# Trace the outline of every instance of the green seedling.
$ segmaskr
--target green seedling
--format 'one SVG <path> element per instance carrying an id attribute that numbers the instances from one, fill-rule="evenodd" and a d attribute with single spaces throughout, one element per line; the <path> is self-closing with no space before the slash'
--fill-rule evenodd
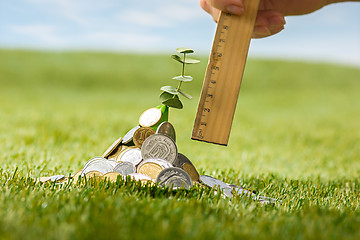
<path id="1" fill-rule="evenodd" d="M 185 97 L 185 98 L 192 99 L 192 96 L 181 90 L 182 83 L 185 82 L 190 82 L 194 79 L 190 76 L 185 76 L 185 66 L 188 64 L 195 64 L 200 62 L 200 61 L 196 59 L 188 58 L 187 55 L 188 54 L 194 53 L 194 50 L 187 48 L 181 47 L 176 49 L 176 51 L 182 56 L 176 55 L 171 55 L 171 58 L 182 64 L 181 72 L 180 76 L 173 77 L 172 79 L 179 81 L 178 85 L 177 87 L 169 86 L 165 86 L 161 87 L 162 92 L 160 96 L 161 102 L 165 105 L 169 107 L 180 109 L 182 109 L 183 105 L 179 97 L 181 95 Z"/>

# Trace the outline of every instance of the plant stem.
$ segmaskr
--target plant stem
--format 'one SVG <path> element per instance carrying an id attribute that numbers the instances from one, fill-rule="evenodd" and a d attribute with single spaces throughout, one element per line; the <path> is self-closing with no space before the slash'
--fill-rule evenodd
<path id="1" fill-rule="evenodd" d="M 184 53 L 183 61 L 182 65 L 183 63 L 182 70 L 182 75 L 184 78 L 185 70 L 185 65 L 186 53 Z"/>
<path id="2" fill-rule="evenodd" d="M 181 76 L 184 77 L 185 71 L 185 65 L 186 53 L 182 53 L 184 54 L 182 66 L 182 71 Z M 178 90 L 180 90 L 181 86 L 183 81 L 180 81 L 178 86 L 177 89 Z"/>

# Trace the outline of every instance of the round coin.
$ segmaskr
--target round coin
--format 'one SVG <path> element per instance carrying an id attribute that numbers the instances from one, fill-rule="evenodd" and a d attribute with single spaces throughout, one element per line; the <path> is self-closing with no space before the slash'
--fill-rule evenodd
<path id="1" fill-rule="evenodd" d="M 105 161 L 108 159 L 101 157 L 96 157 L 92 158 L 86 162 L 84 166 L 83 165 L 83 169 L 84 169 L 92 163 L 96 161 Z"/>
<path id="2" fill-rule="evenodd" d="M 117 156 L 126 148 L 128 147 L 124 145 L 121 145 L 117 147 L 107 158 L 108 159 L 116 160 Z"/>
<path id="3" fill-rule="evenodd" d="M 193 165 L 188 163 L 184 163 L 183 167 L 181 168 L 184 170 L 189 174 L 193 182 L 194 181 L 200 181 L 200 176 L 199 174 Z"/>
<path id="4" fill-rule="evenodd" d="M 141 149 L 142 157 L 145 160 L 153 158 L 158 158 L 163 159 L 171 163 L 171 164 L 176 160 L 177 156 L 177 148 L 175 142 L 169 137 L 165 135 L 161 134 L 156 134 L 149 136 L 144 142 Z"/>
<path id="5" fill-rule="evenodd" d="M 156 178 L 158 175 L 164 168 L 157 164 L 152 162 L 148 162 L 146 163 L 145 163 L 138 168 L 138 173 L 139 173 L 150 176 L 152 179 L 156 179 Z"/>
<path id="6" fill-rule="evenodd" d="M 117 172 L 124 176 L 128 175 L 129 174 L 134 173 L 136 172 L 136 168 L 135 168 L 134 164 L 133 164 L 130 162 L 120 162 L 122 163 L 118 163 L 118 165 L 114 168 L 114 172 Z"/>
<path id="7" fill-rule="evenodd" d="M 199 178 L 200 176 L 194 165 L 192 163 L 186 156 L 180 153 L 178 153 L 177 158 L 174 162 L 173 165 L 176 167 L 178 167 L 184 170 L 190 175 L 192 180 L 195 181 L 199 181 Z"/>
<path id="8" fill-rule="evenodd" d="M 158 133 L 163 134 L 168 136 L 174 140 L 175 143 L 176 141 L 176 137 L 175 130 L 173 126 L 170 122 L 164 121 L 158 127 L 156 133 Z"/>
<path id="9" fill-rule="evenodd" d="M 113 159 L 112 159 L 108 159 L 105 161 L 114 167 L 119 163 L 115 160 Z"/>
<path id="10" fill-rule="evenodd" d="M 145 140 L 145 139 L 151 135 L 155 134 L 155 130 L 149 127 L 142 127 L 138 129 L 134 132 L 133 141 L 136 147 L 141 148 L 143 143 Z"/>
<path id="11" fill-rule="evenodd" d="M 103 175 L 100 171 L 92 170 L 94 171 L 90 171 L 85 174 L 86 178 L 95 178 L 100 180 L 103 179 Z"/>
<path id="12" fill-rule="evenodd" d="M 50 177 L 51 182 L 55 182 L 61 180 L 65 178 L 65 175 L 55 175 Z"/>
<path id="13" fill-rule="evenodd" d="M 152 178 L 149 176 L 144 174 L 138 173 L 133 173 L 128 175 L 132 178 L 130 179 L 132 179 L 136 181 L 152 181 Z"/>
<path id="14" fill-rule="evenodd" d="M 200 178 L 201 182 L 205 184 L 206 185 L 211 188 L 216 187 L 214 188 L 218 187 L 221 189 L 226 196 L 231 197 L 232 195 L 232 189 L 225 183 L 218 179 L 214 178 L 210 176 L 205 175 L 201 175 Z"/>
<path id="15" fill-rule="evenodd" d="M 131 146 L 132 147 L 126 146 L 122 146 L 122 150 L 119 152 L 118 153 L 115 159 L 114 160 L 118 161 L 116 162 L 121 162 L 120 159 L 123 153 L 124 154 L 128 149 L 135 148 L 137 147 Z"/>
<path id="16" fill-rule="evenodd" d="M 160 121 L 162 114 L 160 109 L 156 108 L 150 108 L 142 113 L 139 119 L 139 122 L 140 126 L 145 127 L 149 127 L 153 126 Z"/>
<path id="17" fill-rule="evenodd" d="M 75 173 L 72 177 L 73 181 L 74 179 L 75 184 L 81 177 L 82 170 L 79 170 L 79 171 Z"/>
<path id="18" fill-rule="evenodd" d="M 179 168 L 173 167 L 169 168 L 167 168 L 161 171 L 158 176 L 157 175 L 156 182 L 161 186 L 166 186 L 172 188 L 183 188 L 188 189 L 193 186 L 192 185 L 192 181 L 189 175 L 183 170 Z"/>
<path id="19" fill-rule="evenodd" d="M 82 176 L 87 174 L 88 172 L 93 171 L 95 170 L 100 172 L 103 174 L 105 174 L 109 172 L 112 172 L 114 168 L 112 164 L 109 163 L 107 159 L 101 159 L 93 161 L 92 162 L 87 165 L 87 166 L 83 168 L 83 170 L 81 174 Z"/>
<path id="20" fill-rule="evenodd" d="M 37 180 L 37 182 L 41 182 L 42 183 L 47 182 L 51 180 L 51 177 L 39 177 Z"/>
<path id="21" fill-rule="evenodd" d="M 112 182 L 116 182 L 118 178 L 119 175 L 121 179 L 122 177 L 122 175 L 120 173 L 116 172 L 108 172 L 110 173 L 106 173 L 104 176 L 104 178 Z"/>
<path id="22" fill-rule="evenodd" d="M 141 127 L 139 126 L 135 126 L 135 127 L 128 131 L 125 135 L 122 140 L 122 143 L 125 144 L 129 143 L 133 138 L 134 132 L 139 128 Z"/>
<path id="23" fill-rule="evenodd" d="M 121 155 L 118 160 L 120 162 L 130 162 L 134 165 L 136 166 L 137 165 L 141 162 L 142 159 L 141 150 L 137 148 L 130 148 L 126 150 L 121 154 Z"/>
<path id="24" fill-rule="evenodd" d="M 115 152 L 116 150 L 120 145 L 122 141 L 122 138 L 121 137 L 119 138 L 113 142 L 113 144 L 104 152 L 102 156 L 103 158 L 107 158 Z"/>

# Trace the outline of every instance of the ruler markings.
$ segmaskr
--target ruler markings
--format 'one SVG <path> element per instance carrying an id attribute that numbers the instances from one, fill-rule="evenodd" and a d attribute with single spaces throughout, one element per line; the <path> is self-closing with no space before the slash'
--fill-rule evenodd
<path id="1" fill-rule="evenodd" d="M 219 20 L 207 69 L 199 102 L 198 112 L 195 121 L 193 130 L 192 139 L 223 145 L 227 145 L 228 141 L 241 83 L 242 76 L 245 65 L 248 50 L 252 32 L 258 8 L 259 0 L 244 0 L 246 11 L 243 16 L 234 16 L 230 14 L 222 12 Z"/>

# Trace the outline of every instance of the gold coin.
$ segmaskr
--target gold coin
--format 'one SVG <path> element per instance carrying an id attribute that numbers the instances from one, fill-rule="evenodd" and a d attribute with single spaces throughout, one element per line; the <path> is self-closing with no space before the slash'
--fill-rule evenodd
<path id="1" fill-rule="evenodd" d="M 122 140 L 121 136 L 120 138 L 119 138 L 116 140 L 115 141 L 104 153 L 102 156 L 104 158 L 109 158 L 107 157 L 113 154 L 113 153 L 116 149 L 121 144 Z"/>
<path id="2" fill-rule="evenodd" d="M 121 145 L 117 147 L 107 158 L 107 159 L 111 159 L 116 160 L 117 156 L 124 150 L 125 146 L 121 146 Z"/>
<path id="3" fill-rule="evenodd" d="M 51 177 L 40 177 L 36 179 L 37 184 L 38 182 L 42 182 L 41 183 L 47 182 L 51 180 Z"/>
<path id="4" fill-rule="evenodd" d="M 74 179 L 75 184 L 79 179 L 80 176 L 82 172 L 82 169 L 80 170 L 73 175 L 72 176 L 71 178 Z"/>
<path id="5" fill-rule="evenodd" d="M 90 171 L 85 174 L 86 177 L 89 178 L 103 179 L 104 177 L 102 173 L 98 171 L 94 170 L 92 171 Z"/>
<path id="6" fill-rule="evenodd" d="M 199 174 L 193 165 L 189 163 L 184 163 L 182 167 L 183 169 L 184 170 L 189 174 L 193 182 L 194 181 L 199 181 L 200 177 Z"/>
<path id="7" fill-rule="evenodd" d="M 161 110 L 157 108 L 150 108 L 142 113 L 139 119 L 139 122 L 140 126 L 145 127 L 150 127 L 155 125 L 160 121 L 162 114 Z"/>
<path id="8" fill-rule="evenodd" d="M 120 173 L 116 172 L 110 172 L 106 173 L 105 175 L 103 175 L 105 179 L 110 180 L 112 182 L 116 182 L 119 175 L 121 177 L 122 175 Z"/>
<path id="9" fill-rule="evenodd" d="M 138 171 L 136 172 L 144 174 L 152 178 L 152 179 L 156 179 L 158 175 L 163 169 L 160 165 L 159 165 L 155 163 L 150 162 L 146 163 L 142 164 L 144 165 L 139 166 Z"/>
<path id="10" fill-rule="evenodd" d="M 64 178 L 57 180 L 56 183 L 62 183 L 67 182 L 69 178 L 68 177 L 64 177 Z"/>
<path id="11" fill-rule="evenodd" d="M 149 127 L 142 127 L 138 129 L 137 129 L 134 134 L 133 137 L 133 141 L 136 147 L 141 148 L 143 143 L 147 137 L 151 136 L 151 135 L 155 134 L 155 130 Z"/>

